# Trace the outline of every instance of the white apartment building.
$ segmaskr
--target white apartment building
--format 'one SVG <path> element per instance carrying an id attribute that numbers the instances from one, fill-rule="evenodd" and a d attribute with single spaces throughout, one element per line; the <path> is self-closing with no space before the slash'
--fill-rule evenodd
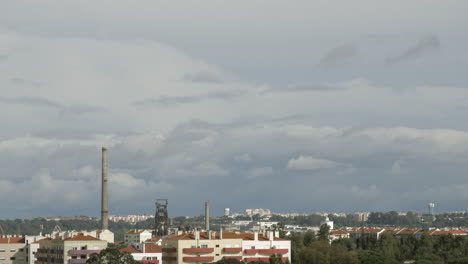
<path id="1" fill-rule="evenodd" d="M 215 262 L 224 259 L 235 259 L 242 260 L 246 262 L 258 261 L 262 260 L 268 262 L 271 255 L 276 254 L 280 254 L 284 262 L 291 259 L 290 253 L 291 247 L 290 241 L 275 236 L 274 232 L 256 233 L 222 232 L 196 232 L 190 233 L 183 233 L 175 236 L 163 238 L 163 255 L 162 259 L 165 264 L 174 264 L 202 262 Z"/>
<path id="2" fill-rule="evenodd" d="M 131 245 L 125 248 L 120 250 L 122 252 L 127 252 L 131 254 L 136 261 L 149 264 L 158 264 L 162 263 L 162 246 L 154 244 L 146 244 L 142 243 L 144 244 L 139 244 L 135 246 Z"/>
<path id="3" fill-rule="evenodd" d="M 258 208 L 256 209 L 246 209 L 245 211 L 245 215 L 248 216 L 261 215 L 259 216 L 271 215 L 271 213 L 270 209 L 266 209 Z"/>
<path id="4" fill-rule="evenodd" d="M 27 264 L 28 260 L 26 250 L 26 241 L 24 237 L 13 237 L 7 236 L 9 237 L 0 237 L 0 264 Z"/>
<path id="5" fill-rule="evenodd" d="M 61 263 L 66 264 L 85 263 L 90 256 L 95 253 L 100 253 L 100 251 L 107 248 L 108 242 L 88 235 L 80 234 L 75 236 L 62 239 L 61 237 L 53 238 L 46 238 L 40 241 L 39 242 L 39 248 L 36 254 L 37 259 L 36 264 L 54 264 Z"/>
<path id="6" fill-rule="evenodd" d="M 152 238 L 152 230 L 139 230 L 136 229 L 128 231 L 125 235 L 125 241 L 123 241 L 127 244 L 139 244 L 144 242 Z"/>
<path id="7" fill-rule="evenodd" d="M 86 236 L 90 236 L 98 239 L 106 241 L 109 243 L 114 243 L 114 233 L 109 230 L 101 230 L 83 231 L 79 231 L 71 230 L 69 231 L 53 232 L 51 236 L 52 238 L 60 237 L 64 239 L 68 238 L 73 237 L 79 234 L 82 234 Z"/>
<path id="8" fill-rule="evenodd" d="M 124 221 L 122 222 L 135 223 L 145 221 L 148 219 L 153 218 L 155 217 L 152 215 L 127 215 L 125 216 L 109 216 L 109 220 L 115 222 Z"/>

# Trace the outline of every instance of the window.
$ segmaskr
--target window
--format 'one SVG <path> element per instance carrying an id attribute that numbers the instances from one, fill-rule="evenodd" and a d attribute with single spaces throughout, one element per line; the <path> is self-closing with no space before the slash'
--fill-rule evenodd
<path id="1" fill-rule="evenodd" d="M 216 248 L 219 248 L 219 245 L 216 245 Z"/>
<path id="2" fill-rule="evenodd" d="M 219 256 L 219 254 L 216 254 L 216 256 Z"/>
<path id="3" fill-rule="evenodd" d="M 15 260 L 15 257 L 10 257 L 10 260 Z"/>
<path id="4" fill-rule="evenodd" d="M 14 249 L 10 249 L 10 252 L 16 252 L 16 250 Z"/>
<path id="5" fill-rule="evenodd" d="M 204 244 L 206 245 L 201 245 L 201 248 L 208 248 L 208 245 Z"/>
<path id="6" fill-rule="evenodd" d="M 251 249 L 255 249 L 255 246 L 251 246 Z"/>
<path id="7" fill-rule="evenodd" d="M 5 252 L 5 249 L 0 249 L 0 252 Z"/>

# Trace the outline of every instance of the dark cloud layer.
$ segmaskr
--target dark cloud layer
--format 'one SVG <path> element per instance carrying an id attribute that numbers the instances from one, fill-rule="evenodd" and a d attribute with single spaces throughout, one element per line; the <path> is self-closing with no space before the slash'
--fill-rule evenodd
<path id="1" fill-rule="evenodd" d="M 334 67 L 341 66 L 350 62 L 353 57 L 357 56 L 359 51 L 357 46 L 353 44 L 347 44 L 345 45 L 339 46 L 329 51 L 320 61 L 318 65 L 320 68 L 324 68 L 325 69 Z"/>
<path id="2" fill-rule="evenodd" d="M 373 0 L 343 1 L 338 8 L 335 1 L 301 1 L 294 4 L 284 1 L 232 1 L 168 2 L 162 5 L 156 1 L 129 2 L 116 0 L 110 5 L 97 1 L 85 0 L 78 2 L 45 0 L 40 2 L 8 1 L 0 9 L 0 124 L 0 202 L 0 218 L 64 215 L 99 215 L 100 147 L 109 148 L 110 210 L 112 214 L 154 213 L 154 198 L 170 199 L 170 215 L 200 215 L 205 200 L 212 201 L 213 215 L 220 215 L 225 206 L 238 213 L 247 207 L 271 208 L 274 212 L 409 210 L 424 211 L 428 201 L 435 201 L 440 210 L 466 210 L 468 184 L 466 177 L 468 155 L 467 112 L 462 110 L 468 97 L 467 36 L 460 33 L 460 25 L 468 24 L 467 2 L 454 0 L 377 1 Z M 421 38 L 429 31 L 435 34 Z"/>
<path id="3" fill-rule="evenodd" d="M 140 101 L 134 102 L 134 106 L 153 107 L 173 107 L 179 105 L 198 103 L 204 101 L 212 99 L 219 100 L 230 100 L 235 98 L 243 94 L 245 92 L 241 91 L 227 92 L 220 91 L 218 92 L 212 92 L 198 96 L 170 96 L 164 95 L 157 98 L 151 98 Z"/>
<path id="4" fill-rule="evenodd" d="M 431 36 L 426 36 L 421 38 L 415 45 L 410 47 L 402 53 L 392 57 L 388 57 L 386 61 L 388 65 L 389 64 L 396 64 L 407 60 L 411 60 L 419 57 L 427 53 L 428 53 L 440 50 L 441 45 L 440 41 L 438 37 L 434 35 L 429 35 Z"/>

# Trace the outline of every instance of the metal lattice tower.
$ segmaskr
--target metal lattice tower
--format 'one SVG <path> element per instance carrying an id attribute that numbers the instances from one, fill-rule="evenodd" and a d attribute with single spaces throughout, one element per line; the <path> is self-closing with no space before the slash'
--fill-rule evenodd
<path id="1" fill-rule="evenodd" d="M 168 235 L 169 226 L 168 207 L 168 199 L 157 199 L 156 202 L 155 226 L 155 234 L 153 235 L 160 236 L 164 236 Z"/>

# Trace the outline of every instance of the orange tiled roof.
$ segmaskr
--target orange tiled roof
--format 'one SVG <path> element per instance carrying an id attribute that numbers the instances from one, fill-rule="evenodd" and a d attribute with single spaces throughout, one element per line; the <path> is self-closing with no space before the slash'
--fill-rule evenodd
<path id="1" fill-rule="evenodd" d="M 223 232 L 223 239 L 235 239 L 250 240 L 254 240 L 254 234 L 252 233 L 248 233 L 228 232 Z M 168 240 L 194 240 L 195 238 L 195 234 L 193 233 L 186 233 L 179 235 L 168 238 Z M 258 236 L 258 240 L 261 241 L 268 241 L 269 239 L 268 237 L 263 235 L 264 234 L 259 233 Z M 209 238 L 208 234 L 205 232 L 200 232 L 200 239 L 203 240 L 208 240 Z M 211 239 L 213 240 L 217 239 L 220 239 L 219 232 L 214 232 L 212 235 Z M 274 240 L 277 241 L 285 241 L 287 240 L 281 238 L 275 237 Z"/>
<path id="2" fill-rule="evenodd" d="M 468 235 L 468 233 L 464 231 L 460 230 L 437 230 L 430 233 L 433 235 L 446 235 L 450 234 L 455 235 Z"/>
<path id="3" fill-rule="evenodd" d="M 385 230 L 386 229 L 378 228 L 361 228 L 354 231 L 356 234 L 356 232 L 371 233 L 379 233 Z"/>
<path id="4" fill-rule="evenodd" d="M 140 234 L 146 231 L 152 231 L 150 230 L 139 230 L 131 229 L 133 230 L 129 230 L 126 234 Z"/>
<path id="5" fill-rule="evenodd" d="M 52 240 L 52 238 L 48 237 L 41 239 L 37 241 L 33 242 L 33 244 L 39 244 L 41 240 L 42 241 L 47 240 Z"/>
<path id="6" fill-rule="evenodd" d="M 332 230 L 331 233 L 333 235 L 344 235 L 349 234 L 347 231 L 343 230 Z"/>
<path id="7" fill-rule="evenodd" d="M 25 238 L 23 237 L 7 237 L 5 238 L 0 238 L 0 244 L 21 244 L 25 243 Z"/>
<path id="8" fill-rule="evenodd" d="M 121 249 L 120 248 L 120 252 L 136 253 L 143 253 L 141 252 L 134 247 L 132 246 L 128 246 L 128 247 Z"/>
<path id="9" fill-rule="evenodd" d="M 100 241 L 100 239 L 87 235 L 84 235 L 80 233 L 81 234 L 76 235 L 76 236 L 64 239 L 64 241 Z"/>
<path id="10" fill-rule="evenodd" d="M 146 244 L 144 245 L 145 247 L 145 253 L 162 253 L 162 247 L 160 245 L 150 244 Z"/>
<path id="11" fill-rule="evenodd" d="M 155 236 L 151 238 L 146 240 L 145 242 L 157 242 L 161 240 L 161 237 L 155 237 Z"/>

